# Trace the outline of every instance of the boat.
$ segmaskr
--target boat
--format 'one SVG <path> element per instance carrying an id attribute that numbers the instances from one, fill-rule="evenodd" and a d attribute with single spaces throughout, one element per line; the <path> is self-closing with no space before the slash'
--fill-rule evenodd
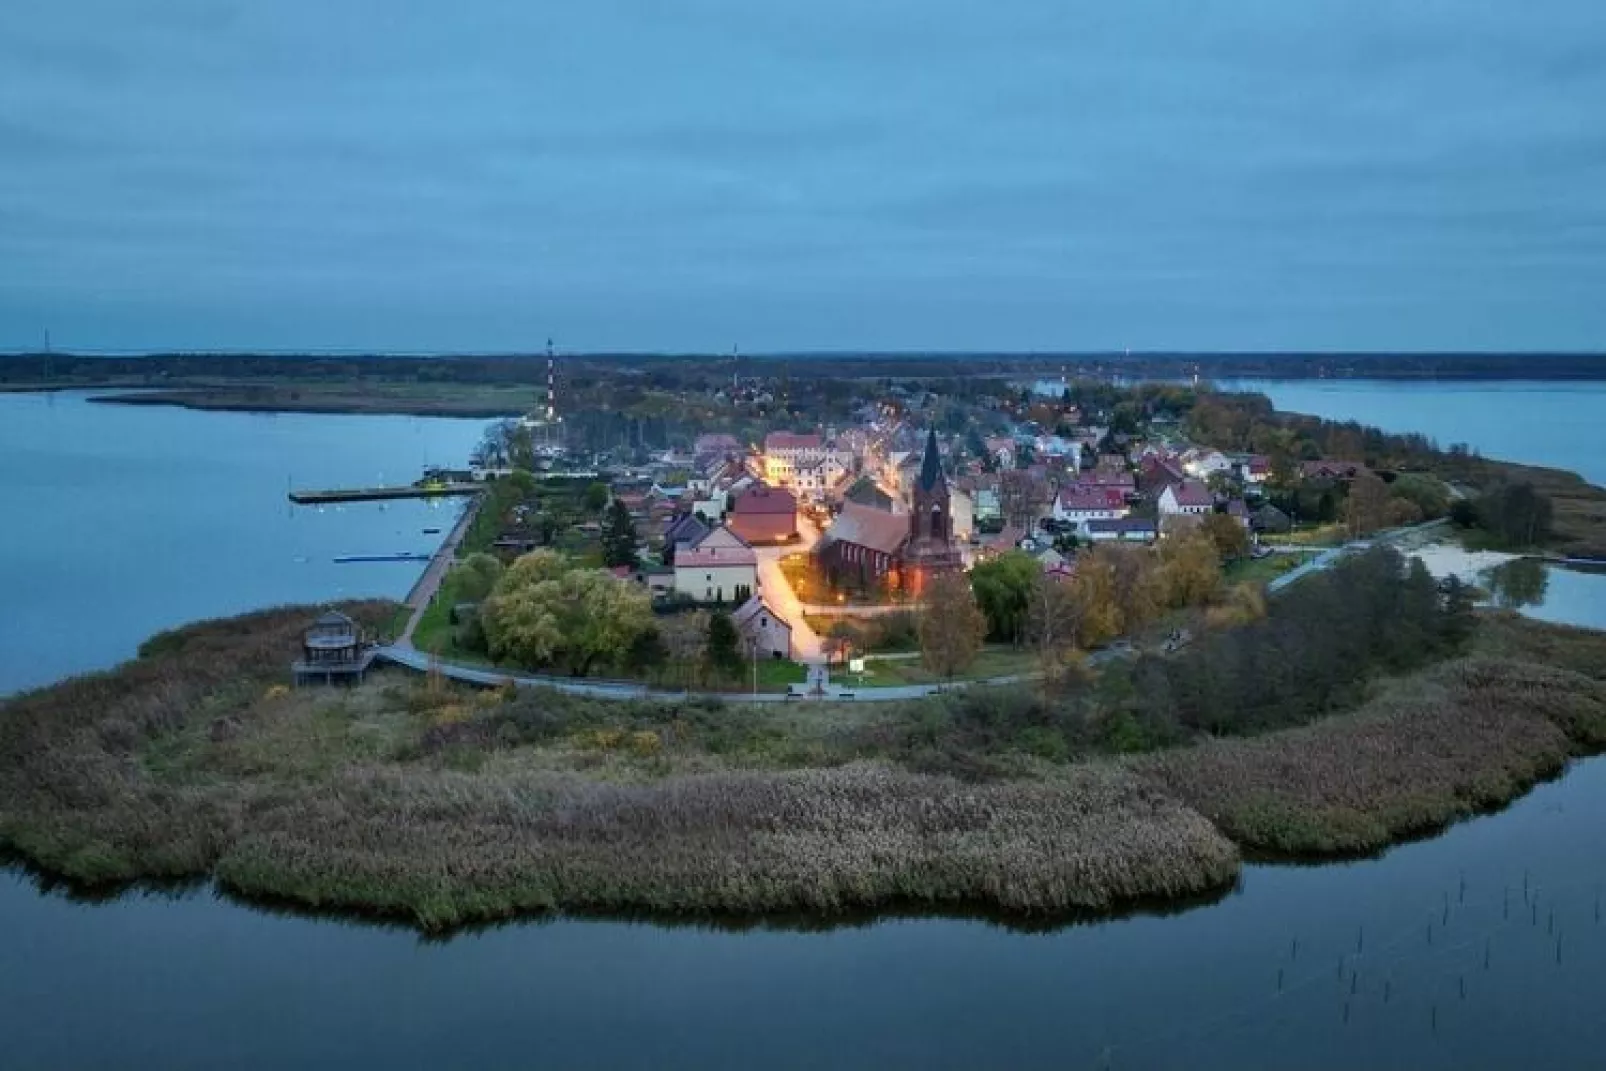
<path id="1" fill-rule="evenodd" d="M 390 554 L 350 555 L 337 556 L 333 561 L 338 564 L 376 562 L 404 562 L 429 561 L 432 555 L 421 553 L 399 552 Z"/>
<path id="2" fill-rule="evenodd" d="M 438 527 L 427 527 L 421 530 L 424 535 L 435 535 L 440 534 L 442 530 Z"/>

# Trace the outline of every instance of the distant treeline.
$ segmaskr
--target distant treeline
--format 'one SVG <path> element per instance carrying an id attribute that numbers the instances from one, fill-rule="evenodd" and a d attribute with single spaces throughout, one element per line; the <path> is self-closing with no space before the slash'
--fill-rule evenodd
<path id="1" fill-rule="evenodd" d="M 834 353 L 753 355 L 602 353 L 563 355 L 564 365 L 650 372 L 669 363 L 695 366 L 720 375 L 820 377 L 945 377 L 962 368 L 967 375 L 1062 375 L 1072 378 L 1184 379 L 1281 378 L 1483 379 L 1606 379 L 1606 354 L 1552 353 L 1052 353 Z M 96 356 L 65 353 L 0 355 L 0 383 L 22 384 L 72 380 L 102 381 L 146 377 L 190 378 L 402 379 L 427 382 L 530 383 L 544 377 L 545 353 L 469 354 L 427 356 L 212 353 L 156 353 L 134 356 Z"/>

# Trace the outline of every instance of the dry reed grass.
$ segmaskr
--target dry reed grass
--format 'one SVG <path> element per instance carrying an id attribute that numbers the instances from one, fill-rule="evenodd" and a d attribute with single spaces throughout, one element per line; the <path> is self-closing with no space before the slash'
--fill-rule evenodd
<path id="1" fill-rule="evenodd" d="M 1049 782 L 973 785 L 866 763 L 826 770 L 721 773 L 635 786 L 607 785 L 559 774 L 493 779 L 432 770 L 350 769 L 326 785 L 258 813 L 216 869 L 231 890 L 325 907 L 353 908 L 406 916 L 427 929 L 526 911 L 567 909 L 685 912 L 830 912 L 887 905 L 983 905 L 1014 912 L 1101 910 L 1139 899 L 1193 895 L 1229 884 L 1237 872 L 1237 850 L 1203 818 L 1120 770 L 1089 765 Z"/>
<path id="2" fill-rule="evenodd" d="M 1133 761 L 1132 767 L 1201 811 L 1246 848 L 1298 854 L 1351 853 L 1377 850 L 1402 837 L 1429 831 L 1478 809 L 1507 802 L 1539 780 L 1558 772 L 1572 754 L 1599 750 L 1606 745 L 1606 686 L 1569 671 L 1522 662 L 1476 659 L 1449 664 L 1385 693 L 1353 714 L 1257 738 L 1209 743 Z"/>

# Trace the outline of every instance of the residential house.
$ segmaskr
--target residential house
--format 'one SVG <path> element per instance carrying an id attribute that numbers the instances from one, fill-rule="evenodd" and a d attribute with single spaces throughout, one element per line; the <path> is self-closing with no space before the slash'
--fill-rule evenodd
<path id="1" fill-rule="evenodd" d="M 984 444 L 988 457 L 1001 469 L 1011 469 L 1015 467 L 1016 461 L 1016 442 L 1010 437 L 998 436 L 985 439 Z"/>
<path id="2" fill-rule="evenodd" d="M 1202 480 L 1207 480 L 1212 475 L 1229 473 L 1233 468 L 1233 462 L 1218 450 L 1205 448 L 1193 448 L 1183 452 L 1180 459 L 1183 469 L 1189 475 Z"/>
<path id="3" fill-rule="evenodd" d="M 1130 511 L 1122 490 L 1114 487 L 1096 488 L 1073 484 L 1062 489 L 1054 502 L 1052 517 L 1058 524 L 1075 526 L 1086 520 L 1103 519 L 1116 519 L 1127 516 Z"/>
<path id="4" fill-rule="evenodd" d="M 674 557 L 674 588 L 676 593 L 700 602 L 720 603 L 749 597 L 758 590 L 757 559 L 751 546 L 728 528 L 715 528 L 694 546 L 677 548 Z"/>
<path id="5" fill-rule="evenodd" d="M 705 466 L 711 461 L 740 456 L 743 452 L 742 444 L 733 436 L 727 433 L 700 434 L 694 442 L 693 451 L 697 464 Z"/>
<path id="6" fill-rule="evenodd" d="M 779 659 L 790 659 L 792 654 L 792 629 L 789 623 L 775 612 L 759 595 L 755 595 L 732 613 L 731 618 L 740 636 L 743 648 L 749 658 L 757 657 Z"/>
<path id="7" fill-rule="evenodd" d="M 1196 480 L 1185 480 L 1181 482 L 1167 485 L 1160 495 L 1156 506 L 1161 516 L 1178 514 L 1201 515 L 1212 511 L 1214 503 L 1213 495 L 1206 485 Z"/>
<path id="8" fill-rule="evenodd" d="M 791 491 L 756 482 L 732 500 L 727 522 L 732 531 L 749 543 L 778 543 L 790 540 L 796 535 L 797 500 Z"/>
<path id="9" fill-rule="evenodd" d="M 666 564 L 673 564 L 675 554 L 682 548 L 690 549 L 694 547 L 711 533 L 711 527 L 695 514 L 681 514 L 670 520 L 664 529 L 663 542 L 664 550 L 663 557 Z"/>
<path id="10" fill-rule="evenodd" d="M 1308 480 L 1338 482 L 1348 482 L 1369 471 L 1367 466 L 1362 462 L 1334 460 L 1305 461 L 1301 467 L 1301 475 Z"/>

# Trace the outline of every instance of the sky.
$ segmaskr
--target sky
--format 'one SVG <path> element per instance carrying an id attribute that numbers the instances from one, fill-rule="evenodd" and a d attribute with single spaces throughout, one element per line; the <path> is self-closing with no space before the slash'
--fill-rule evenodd
<path id="1" fill-rule="evenodd" d="M 1606 4 L 1598 0 L 1231 0 L 543 0 L 374 0 L 5 0 L 0 5 L 0 349 L 39 348 L 47 328 L 57 349 L 538 350 L 549 336 L 570 351 L 1274 349 L 1606 349 Z"/>

